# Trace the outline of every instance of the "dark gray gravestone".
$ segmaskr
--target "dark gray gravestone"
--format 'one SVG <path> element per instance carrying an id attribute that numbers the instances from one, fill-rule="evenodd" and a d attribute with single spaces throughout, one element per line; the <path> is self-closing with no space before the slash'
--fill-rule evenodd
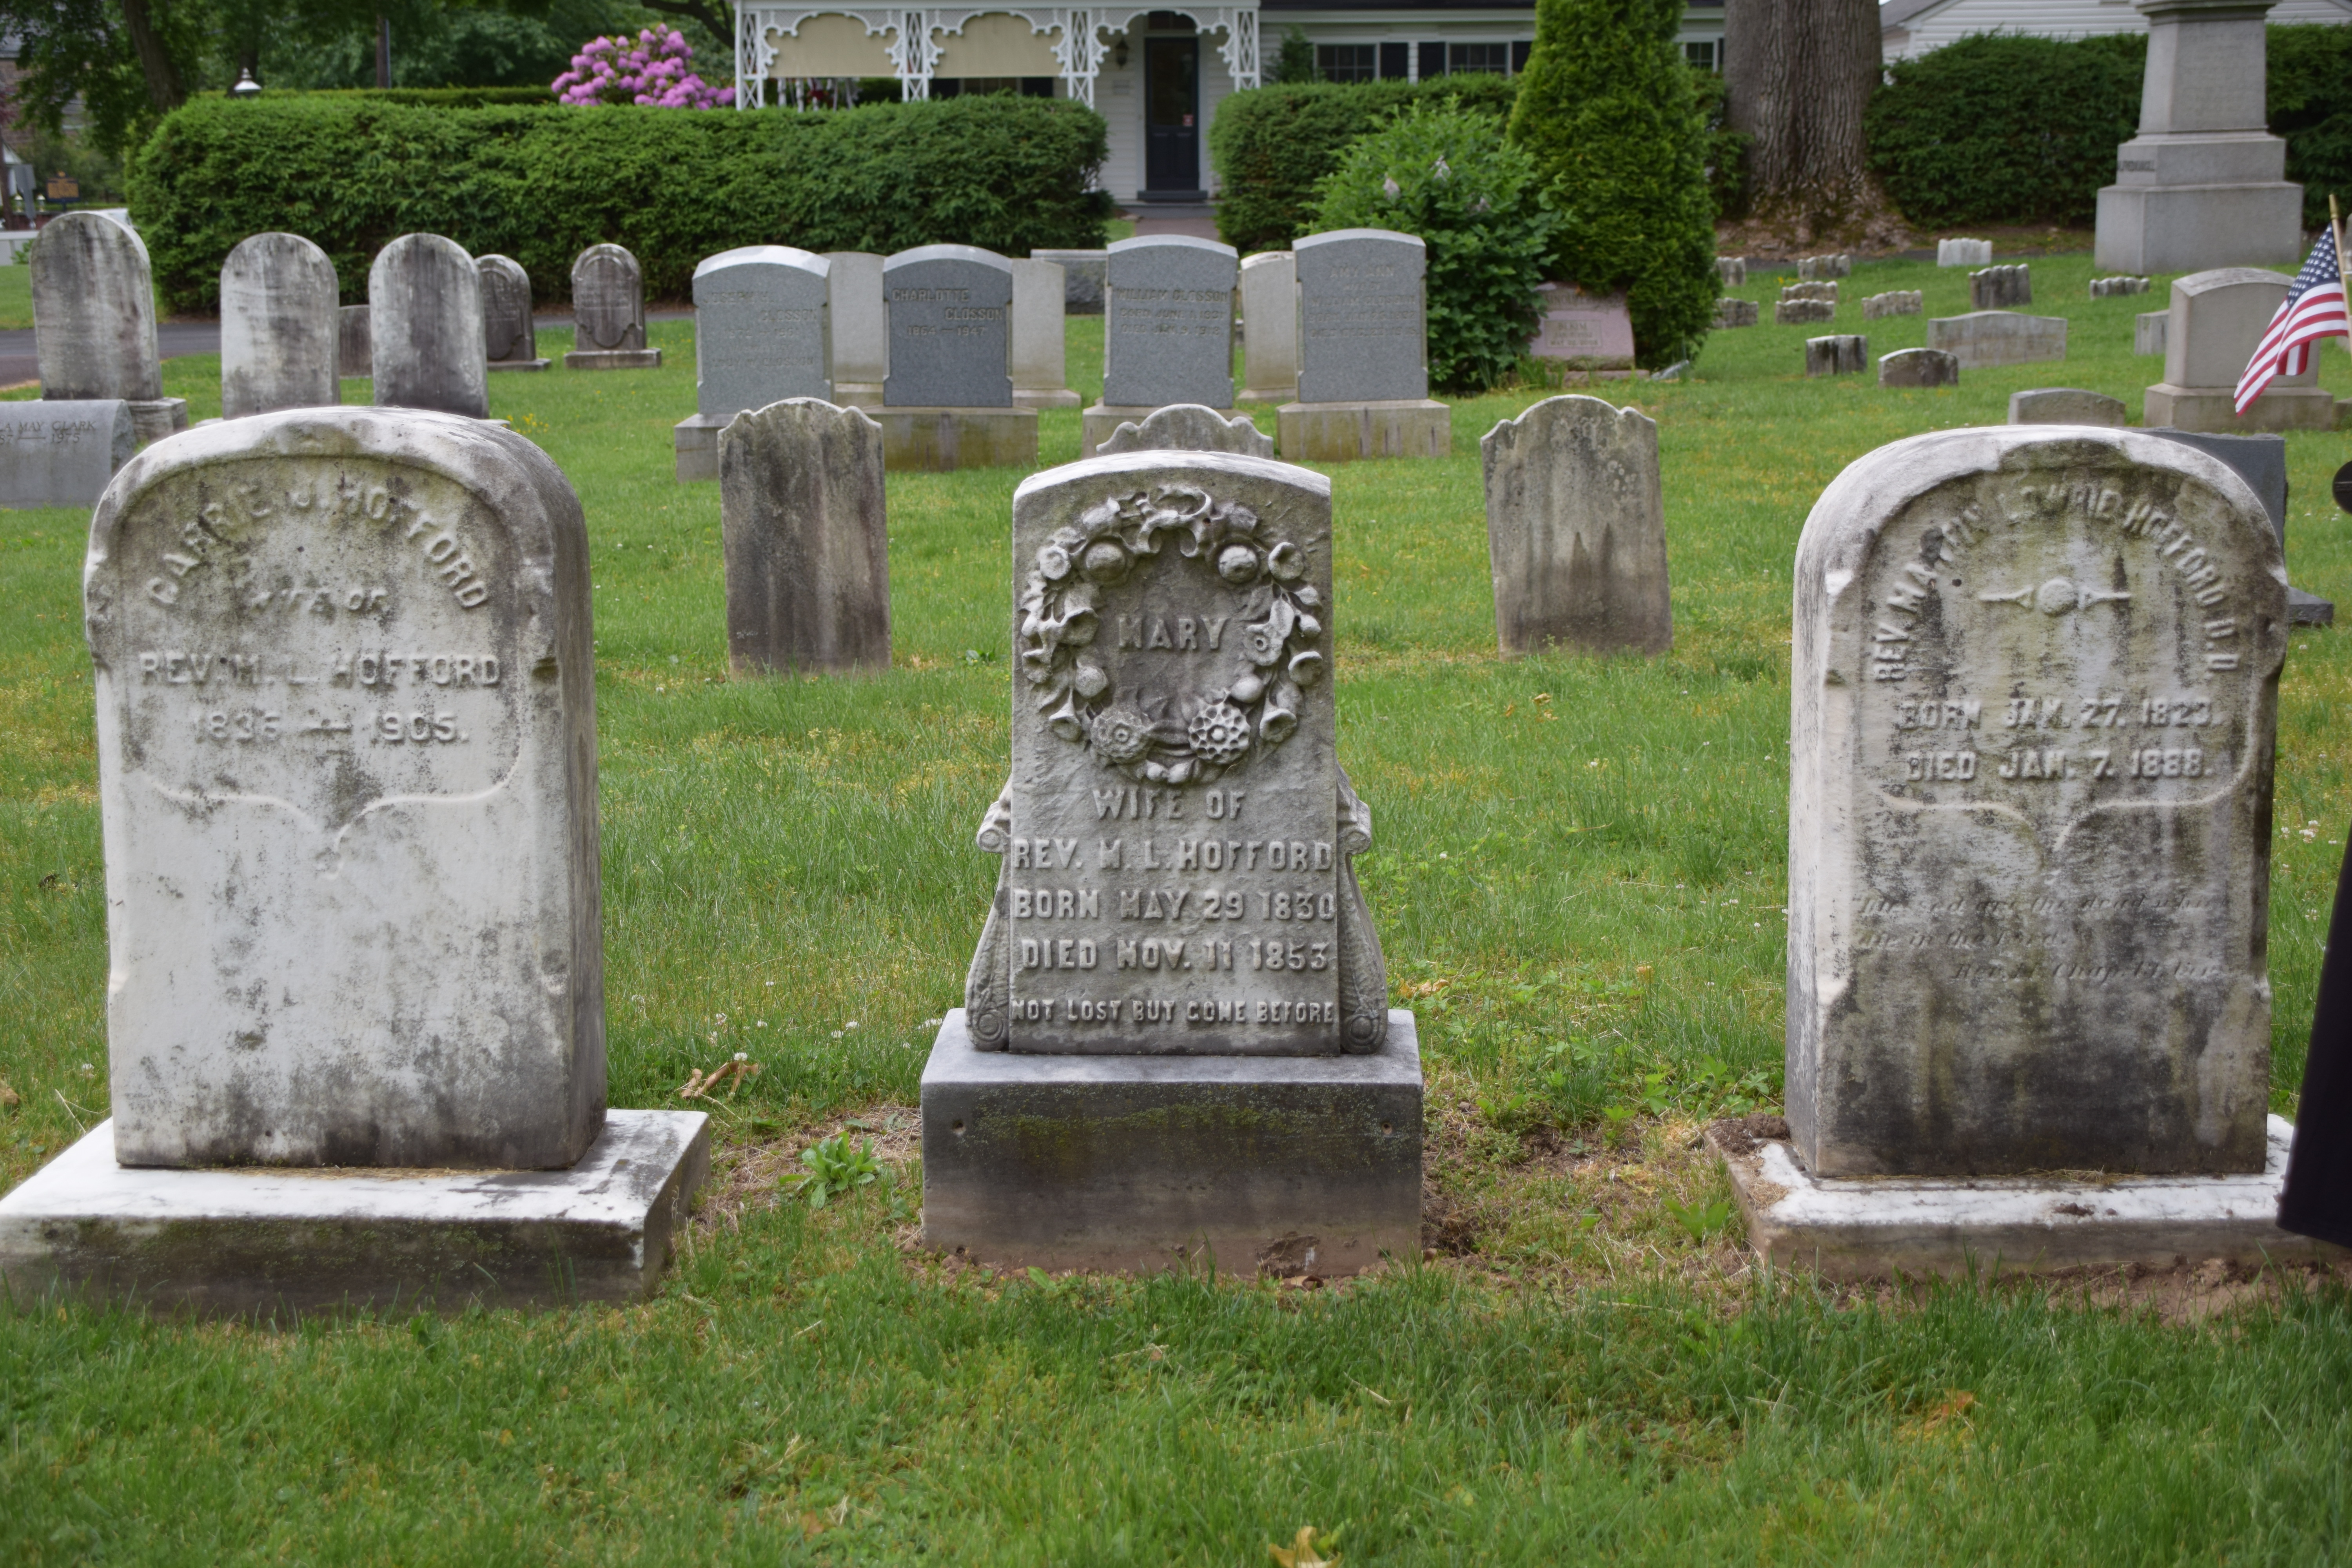
<path id="1" fill-rule="evenodd" d="M 890 650 L 882 429 L 866 414 L 815 399 L 795 397 L 736 416 L 720 434 L 719 460 L 730 666 L 737 675 L 888 668 Z"/>
<path id="2" fill-rule="evenodd" d="M 933 245 L 900 252 L 886 259 L 883 273 L 889 336 L 888 372 L 883 386 L 885 406 L 1005 407 L 1013 404 L 1010 361 L 1010 314 L 1013 272 L 1006 258 L 967 245 Z"/>
<path id="3" fill-rule="evenodd" d="M 366 378 L 373 374 L 370 306 L 343 306 L 339 310 L 338 373 L 341 377 Z"/>
<path id="4" fill-rule="evenodd" d="M 1426 399 L 1428 391 L 1424 300 L 1425 247 L 1419 237 L 1381 229 L 1349 229 L 1301 237 L 1294 247 L 1298 290 L 1299 402 L 1309 404 Z"/>
<path id="5" fill-rule="evenodd" d="M 471 256 L 453 240 L 437 235 L 414 234 L 398 237 L 381 251 L 371 267 L 369 289 L 373 394 L 376 405 L 443 411 L 478 418 L 488 417 L 486 342 L 479 273 Z"/>
<path id="6" fill-rule="evenodd" d="M 635 351 L 646 349 L 644 293 L 641 268 L 634 255 L 620 246 L 607 243 L 591 247 L 575 258 L 571 274 L 578 350 L 604 352 Z"/>
<path id="7" fill-rule="evenodd" d="M 87 507 L 95 503 L 116 471 L 133 456 L 137 444 L 130 404 L 123 400 L 44 400 L 0 403 L 0 508 Z"/>
<path id="8" fill-rule="evenodd" d="M 490 370 L 544 370 L 549 363 L 537 355 L 531 288 L 526 270 L 510 258 L 492 254 L 478 259 L 482 295 L 486 358 Z"/>
<path id="9" fill-rule="evenodd" d="M 2224 462 L 2243 478 L 2262 502 L 2278 535 L 2282 552 L 2285 549 L 2288 489 L 2285 437 L 2273 433 L 2243 436 L 2186 431 L 2159 426 L 2147 433 L 2192 447 Z M 2332 626 L 2336 608 L 2331 602 L 2291 586 L 2289 593 L 2290 617 L 2295 625 Z"/>
<path id="10" fill-rule="evenodd" d="M 1102 402 L 1106 406 L 1153 408 L 1185 403 L 1221 409 L 1233 406 L 1233 300 L 1240 262 L 1234 247 L 1195 237 L 1160 234 L 1121 240 L 1109 247 L 1108 305 L 1105 326 L 1105 382 Z"/>

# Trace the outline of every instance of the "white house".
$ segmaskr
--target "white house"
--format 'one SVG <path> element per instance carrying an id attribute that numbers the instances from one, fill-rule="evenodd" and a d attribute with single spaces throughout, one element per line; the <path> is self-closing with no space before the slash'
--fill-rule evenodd
<path id="1" fill-rule="evenodd" d="M 1883 0 L 1881 10 L 1883 59 L 1888 61 L 1914 58 L 1968 35 L 2001 30 L 2061 39 L 2147 30 L 2147 19 L 2126 0 Z M 2267 19 L 2275 24 L 2352 24 L 2352 0 L 2277 0 Z"/>
<path id="2" fill-rule="evenodd" d="M 992 90 L 1079 99 L 1103 113 L 1110 128 L 1102 185 L 1121 202 L 1198 203 L 1214 192 L 1205 137 L 1224 96 L 1268 79 L 1283 37 L 1295 27 L 1315 45 L 1320 74 L 1337 80 L 1412 79 L 1464 70 L 1512 74 L 1524 67 L 1534 37 L 1534 4 L 1362 1 L 1343 6 L 1328 0 L 1238 0 L 1230 5 L 1087 9 L 1019 5 L 929 10 L 877 4 L 737 0 L 737 102 L 745 110 L 804 100 L 799 88 L 814 81 L 895 75 L 909 100 Z M 1689 0 L 1681 37 L 1686 57 L 1706 68 L 1720 69 L 1723 0 Z"/>

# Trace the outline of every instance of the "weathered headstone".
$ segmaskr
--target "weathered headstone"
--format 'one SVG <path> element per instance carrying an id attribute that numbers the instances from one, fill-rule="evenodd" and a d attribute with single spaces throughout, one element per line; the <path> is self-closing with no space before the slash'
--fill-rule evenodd
<path id="1" fill-rule="evenodd" d="M 1760 309 L 1757 301 L 1720 297 L 1717 301 L 1714 326 L 1718 330 L 1755 326 L 1760 322 Z"/>
<path id="2" fill-rule="evenodd" d="M 1833 304 L 1839 300 L 1839 284 L 1834 280 L 1801 281 L 1780 286 L 1779 298 L 1783 300 L 1809 300 L 1828 301 Z"/>
<path id="3" fill-rule="evenodd" d="M 298 235 L 273 233 L 248 237 L 231 250 L 223 266 L 220 289 L 223 416 L 233 418 L 285 408 L 331 405 L 340 403 L 338 284 L 332 263 L 319 247 Z"/>
<path id="4" fill-rule="evenodd" d="M 1947 352 L 1924 347 L 1894 351 L 1879 358 L 1879 384 L 1885 388 L 1920 388 L 1958 384 L 1960 368 L 1958 360 Z"/>
<path id="5" fill-rule="evenodd" d="M 1990 240 L 1968 238 L 1947 238 L 1938 240 L 1937 263 L 1939 268 L 1966 267 L 1982 267 L 1991 264 L 1992 247 Z"/>
<path id="6" fill-rule="evenodd" d="M 1097 448 L 1099 455 L 1147 450 L 1180 450 L 1226 452 L 1267 458 L 1274 457 L 1274 440 L 1257 431 L 1249 416 L 1226 416 L 1216 410 L 1195 405 L 1178 405 L 1158 409 L 1142 420 L 1123 423 Z"/>
<path id="7" fill-rule="evenodd" d="M 1351 869 L 1371 826 L 1333 756 L 1329 481 L 1292 466 L 1225 454 L 1148 451 L 1097 458 L 1030 477 L 1014 495 L 1013 776 L 979 835 L 1003 867 L 961 1008 L 948 1017 L 923 1078 L 925 1239 L 983 1260 L 1154 1270 L 1206 1250 L 1224 1268 L 1351 1272 L 1417 1236 L 1420 1084 L 1411 1015 L 1388 1011 L 1381 951 Z"/>
<path id="8" fill-rule="evenodd" d="M 1018 258 L 1011 261 L 1013 282 L 1011 326 L 1011 366 L 1015 404 L 1029 408 L 1077 407 L 1083 399 L 1066 385 L 1064 280 L 1058 264 Z"/>
<path id="9" fill-rule="evenodd" d="M 2117 276 L 2093 279 L 2089 285 L 2090 297 L 2094 299 L 2143 294 L 2148 291 L 2152 280 L 2146 277 Z"/>
<path id="10" fill-rule="evenodd" d="M 1591 371 L 1629 372 L 1633 366 L 1635 345 L 1626 300 L 1623 294 L 1591 295 L 1573 286 L 1547 282 L 1537 287 L 1538 321 L 1527 347 L 1530 357 L 1564 363 L 1571 368 Z"/>
<path id="11" fill-rule="evenodd" d="M 2318 384 L 2320 354 L 2316 344 L 2303 374 L 2276 376 L 2242 416 L 2235 408 L 2234 389 L 2293 284 L 2284 274 L 2252 268 L 2230 268 L 2192 274 L 2173 280 L 2163 380 L 2147 389 L 2144 412 L 2147 425 L 2221 432 L 2331 428 L 2336 409 L 2333 394 Z"/>
<path id="12" fill-rule="evenodd" d="M 967 245 L 932 245 L 900 252 L 886 259 L 883 275 L 889 331 L 888 370 L 878 420 L 883 426 L 886 466 L 893 469 L 945 470 L 966 468 L 1034 464 L 1038 415 L 1013 404 L 1010 361 L 1013 268 L 1006 258 Z"/>
<path id="13" fill-rule="evenodd" d="M 1810 377 L 1861 374 L 1869 368 L 1868 339 L 1864 336 L 1853 334 L 1834 334 L 1807 340 L 1805 347 L 1805 373 Z"/>
<path id="14" fill-rule="evenodd" d="M 490 254 L 476 259 L 480 279 L 487 368 L 495 371 L 544 371 L 551 362 L 537 355 L 531 286 L 526 270 L 510 258 Z"/>
<path id="15" fill-rule="evenodd" d="M 1800 299 L 1777 300 L 1774 306 L 1775 325 L 1797 325 L 1824 323 L 1835 321 L 1836 304 L 1826 300 Z"/>
<path id="16" fill-rule="evenodd" d="M 696 310 L 698 412 L 674 427 L 675 474 L 682 483 L 719 479 L 719 434 L 737 414 L 789 398 L 812 397 L 831 402 L 829 333 L 830 265 L 824 258 L 787 247 L 754 246 L 720 252 L 698 263 L 692 283 Z"/>
<path id="17" fill-rule="evenodd" d="M 1037 249 L 1030 252 L 1030 259 L 1053 263 L 1064 268 L 1066 312 L 1070 315 L 1099 315 L 1104 313 L 1108 270 L 1108 251 L 1104 249 Z"/>
<path id="18" fill-rule="evenodd" d="M 1747 281 L 1747 264 L 1745 257 L 1717 257 L 1716 268 L 1719 284 L 1727 288 L 1744 287 Z"/>
<path id="19" fill-rule="evenodd" d="M 2260 1172 L 2265 1160 L 2271 997 L 2263 960 L 2276 687 L 2287 626 L 2278 541 L 2250 490 L 2221 464 L 2149 435 L 1999 427 L 1924 435 L 1881 448 L 1846 469 L 1815 506 L 1797 550 L 1787 1108 L 1796 1152 L 1811 1175 Z"/>
<path id="20" fill-rule="evenodd" d="M 658 368 L 662 351 L 647 346 L 642 268 L 634 254 L 617 244 L 601 243 L 581 252 L 570 270 L 574 319 L 574 347 L 563 355 L 566 370 Z"/>
<path id="21" fill-rule="evenodd" d="M 2044 388 L 2014 392 L 2009 399 L 2007 422 L 2011 425 L 2055 424 L 2121 427 L 2128 424 L 2127 407 L 2119 400 L 2087 390 L 2069 388 Z"/>
<path id="22" fill-rule="evenodd" d="M 1906 315 L 1920 315 L 1924 313 L 1923 293 L 1918 290 L 1895 290 L 1866 297 L 1862 301 L 1864 321 Z"/>
<path id="23" fill-rule="evenodd" d="M 142 444 L 187 427 L 185 400 L 163 395 L 151 270 L 146 248 L 136 233 L 93 212 L 71 212 L 53 218 L 42 230 L 31 252 L 30 277 L 37 353 L 44 400 L 128 401 Z"/>
<path id="24" fill-rule="evenodd" d="M 1191 236 L 1158 235 L 1118 240 L 1109 247 L 1108 289 L 1105 326 L 1105 377 L 1102 402 L 1086 412 L 1080 454 L 1087 457 L 1123 422 L 1139 418 L 1158 408 L 1184 403 L 1222 409 L 1233 406 L 1233 300 L 1239 276 L 1237 252 L 1231 247 Z"/>
<path id="25" fill-rule="evenodd" d="M 437 235 L 412 234 L 396 238 L 379 252 L 371 267 L 369 288 L 370 329 L 374 402 L 379 406 L 441 411 L 478 418 L 488 417 L 486 340 L 479 274 L 473 258 L 454 241 Z"/>
<path id="26" fill-rule="evenodd" d="M 40 400 L 0 403 L 0 508 L 88 507 L 95 503 L 116 471 L 131 458 L 138 446 L 130 404 L 122 400 L 80 401 Z"/>
<path id="27" fill-rule="evenodd" d="M 1238 401 L 1285 403 L 1296 399 L 1298 366 L 1296 259 L 1290 251 L 1260 252 L 1239 262 L 1239 287 L 1244 321 L 1244 385 L 1237 395 Z"/>
<path id="28" fill-rule="evenodd" d="M 2005 310 L 2032 302 L 2031 269 L 2025 263 L 1993 267 L 1969 274 L 1971 309 L 1977 310 Z"/>
<path id="29" fill-rule="evenodd" d="M 337 356 L 339 378 L 367 378 L 373 375 L 373 356 L 371 334 L 371 308 L 366 305 L 340 307 L 338 313 L 338 339 Z"/>
<path id="30" fill-rule="evenodd" d="M 1486 504 L 1499 649 L 1506 658 L 1532 654 L 1559 645 L 1600 653 L 1632 649 L 1654 656 L 1669 650 L 1673 635 L 1656 424 L 1643 414 L 1587 396 L 1561 395 L 1541 401 L 1516 419 L 1500 422 L 1482 440 Z"/>
<path id="31" fill-rule="evenodd" d="M 2163 356 L 2168 346 L 2169 314 L 2168 310 L 2138 313 L 2134 317 L 2134 354 Z"/>
<path id="32" fill-rule="evenodd" d="M 2240 262 L 2291 262 L 2301 254 L 2302 187 L 2284 180 L 2286 142 L 2268 131 L 2264 18 L 2272 0 L 2137 0 L 2136 7 L 2147 20 L 2147 46 L 2137 135 L 2116 148 L 2116 183 L 2097 192 L 2095 259 L 2099 268 L 2134 274 L 2190 271 Z"/>
<path id="33" fill-rule="evenodd" d="M 1927 320 L 1927 346 L 1950 353 L 1965 369 L 2065 358 L 2067 319 L 2061 317 L 2038 317 L 2006 311 L 1977 311 L 1958 316 Z"/>
<path id="34" fill-rule="evenodd" d="M 1349 229 L 1302 237 L 1292 247 L 1297 279 L 1300 365 L 1297 401 L 1277 410 L 1278 443 L 1285 457 L 1300 461 L 1334 461 L 1384 456 L 1444 456 L 1451 451 L 1450 407 L 1428 398 L 1424 288 L 1426 248 L 1420 237 L 1385 230 Z"/>
<path id="35" fill-rule="evenodd" d="M 1853 261 L 1851 255 L 1842 253 L 1799 258 L 1798 274 L 1801 280 L 1824 280 L 1851 275 Z"/>
<path id="36" fill-rule="evenodd" d="M 888 668 L 890 645 L 882 431 L 865 413 L 810 398 L 794 398 L 737 415 L 720 438 L 721 519 L 730 668 L 738 675 Z"/>
<path id="37" fill-rule="evenodd" d="M 845 406 L 880 407 L 887 371 L 888 332 L 882 277 L 885 258 L 872 252 L 827 252 L 825 258 L 831 265 L 829 298 L 831 313 L 833 400 Z"/>

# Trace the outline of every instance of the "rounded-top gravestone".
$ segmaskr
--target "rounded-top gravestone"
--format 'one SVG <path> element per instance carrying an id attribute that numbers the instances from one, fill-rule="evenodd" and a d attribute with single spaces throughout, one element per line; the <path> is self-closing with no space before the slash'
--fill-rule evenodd
<path id="1" fill-rule="evenodd" d="M 162 393 L 151 268 L 144 242 L 128 226 L 89 211 L 59 216 L 42 230 L 31 251 L 30 274 L 37 355 L 45 400 L 129 401 L 140 439 L 150 441 L 187 426 L 185 401 Z"/>
<path id="2" fill-rule="evenodd" d="M 1426 246 L 1418 237 L 1376 229 L 1347 229 L 1301 237 L 1293 246 L 1298 292 L 1299 401 L 1307 404 L 1425 399 L 1428 393 L 1424 292 Z"/>
<path id="3" fill-rule="evenodd" d="M 1183 403 L 1222 409 L 1233 406 L 1233 300 L 1239 275 L 1238 252 L 1230 246 L 1187 235 L 1153 235 L 1121 239 L 1109 246 L 1103 404 L 1108 407 L 1157 408 Z"/>
<path id="4" fill-rule="evenodd" d="M 485 333 L 485 353 L 489 370 L 544 370 L 549 362 L 537 356 L 531 285 L 527 272 L 519 262 L 499 254 L 478 258 Z"/>
<path id="5" fill-rule="evenodd" d="M 822 257 L 786 246 L 741 247 L 707 258 L 696 268 L 692 286 L 696 309 L 698 415 L 721 426 L 736 414 L 794 396 L 831 400 L 827 343 L 830 264 Z"/>
<path id="6" fill-rule="evenodd" d="M 455 241 L 437 235 L 414 234 L 398 237 L 378 253 L 370 269 L 370 327 L 374 402 L 380 406 L 434 410 L 478 418 L 488 417 L 486 338 L 480 275 L 472 257 Z"/>
<path id="7" fill-rule="evenodd" d="M 633 254 L 617 244 L 601 243 L 583 250 L 572 264 L 571 283 L 574 314 L 574 347 L 563 356 L 566 369 L 657 368 L 661 363 L 661 351 L 647 347 L 642 268 Z"/>
<path id="8" fill-rule="evenodd" d="M 885 260 L 884 279 L 889 341 L 884 403 L 893 407 L 1004 407 L 1012 405 L 1010 314 L 1013 272 L 1007 258 L 968 245 L 931 245 L 897 253 Z"/>
<path id="9" fill-rule="evenodd" d="M 221 275 L 222 416 L 231 419 L 286 408 L 334 405 L 340 402 L 338 279 L 331 259 L 316 244 L 296 234 L 270 233 L 248 237 L 229 252 Z"/>

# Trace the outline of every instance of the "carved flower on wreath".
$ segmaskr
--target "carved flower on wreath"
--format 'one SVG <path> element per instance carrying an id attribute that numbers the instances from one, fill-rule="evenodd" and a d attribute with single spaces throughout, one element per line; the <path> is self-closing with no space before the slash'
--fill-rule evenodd
<path id="1" fill-rule="evenodd" d="M 1307 554 L 1295 542 L 1259 538 L 1259 520 L 1246 506 L 1217 501 L 1198 486 L 1171 485 L 1108 498 L 1052 536 L 1038 552 L 1022 600 L 1021 665 L 1051 733 L 1089 748 L 1104 765 L 1132 777 L 1170 784 L 1209 781 L 1257 751 L 1279 745 L 1297 727 L 1301 689 L 1320 679 L 1323 657 L 1308 646 L 1321 636 L 1319 594 L 1306 583 Z M 1099 635 L 1098 588 L 1126 580 L 1139 558 L 1158 555 L 1172 541 L 1180 556 L 1201 562 L 1226 590 L 1247 590 L 1233 636 L 1246 668 L 1226 688 L 1168 711 L 1170 698 L 1119 691 L 1095 655 L 1079 656 Z"/>

